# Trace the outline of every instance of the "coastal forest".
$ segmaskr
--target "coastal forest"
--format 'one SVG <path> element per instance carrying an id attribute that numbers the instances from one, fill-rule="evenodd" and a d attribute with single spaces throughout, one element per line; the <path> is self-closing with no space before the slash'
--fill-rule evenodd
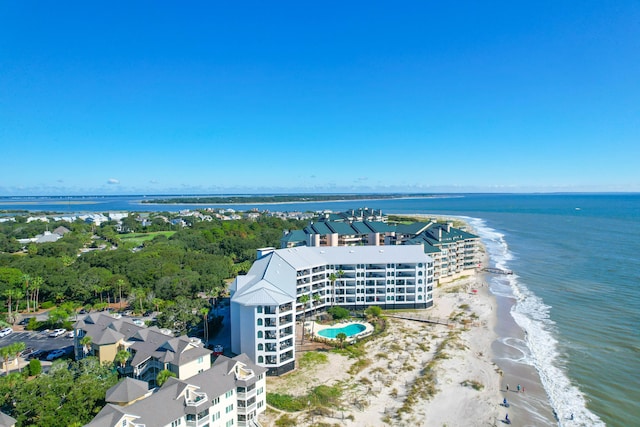
<path id="1" fill-rule="evenodd" d="M 215 218 L 205 221 L 195 216 L 180 217 L 165 212 L 152 214 L 142 222 L 138 214 L 131 214 L 119 222 L 109 221 L 98 226 L 80 220 L 70 223 L 62 221 L 56 222 L 26 221 L 26 216 L 0 223 L 0 305 L 7 314 L 38 308 L 45 308 L 64 304 L 91 309 L 104 309 L 108 304 L 123 301 L 134 309 L 163 309 L 178 301 L 189 301 L 199 295 L 216 297 L 224 294 L 228 280 L 248 270 L 255 258 L 256 247 L 278 246 L 283 229 L 302 228 L 306 222 L 279 218 L 262 214 L 253 219 L 226 220 Z M 58 241 L 46 243 L 21 243 L 17 240 L 29 238 L 61 226 L 68 230 Z"/>

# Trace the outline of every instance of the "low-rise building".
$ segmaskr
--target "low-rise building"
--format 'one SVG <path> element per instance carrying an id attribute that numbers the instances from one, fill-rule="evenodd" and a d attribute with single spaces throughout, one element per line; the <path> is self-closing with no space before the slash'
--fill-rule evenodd
<path id="1" fill-rule="evenodd" d="M 186 336 L 175 337 L 164 333 L 156 327 L 147 327 L 136 325 L 132 320 L 125 318 L 116 319 L 109 315 L 101 313 L 94 313 L 75 323 L 75 332 L 74 345 L 76 360 L 91 354 L 96 356 L 102 362 L 113 362 L 119 350 L 125 350 L 129 352 L 130 356 L 125 365 L 119 369 L 122 374 L 145 381 L 155 386 L 157 374 L 164 369 L 172 372 L 180 379 L 186 379 L 208 369 L 211 365 L 211 352 Z M 91 340 L 83 340 L 87 335 Z"/>

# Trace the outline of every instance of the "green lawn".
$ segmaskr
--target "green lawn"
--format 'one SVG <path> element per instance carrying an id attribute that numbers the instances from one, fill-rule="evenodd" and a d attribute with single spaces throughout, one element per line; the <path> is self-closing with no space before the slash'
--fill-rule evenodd
<path id="1" fill-rule="evenodd" d="M 135 245 L 139 245 L 144 242 L 151 240 L 155 237 L 159 235 L 163 235 L 168 238 L 173 235 L 177 231 L 157 231 L 159 232 L 141 233 L 132 233 L 119 236 L 121 241 L 124 243 L 130 243 Z"/>

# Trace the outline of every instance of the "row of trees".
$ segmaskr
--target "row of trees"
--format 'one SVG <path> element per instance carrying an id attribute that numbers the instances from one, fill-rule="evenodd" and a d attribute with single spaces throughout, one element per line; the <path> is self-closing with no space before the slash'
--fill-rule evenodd
<path id="1" fill-rule="evenodd" d="M 130 305 L 138 311 L 161 308 L 164 303 L 174 301 L 179 297 L 192 298 L 201 291 L 215 297 L 223 291 L 227 280 L 247 271 L 255 258 L 255 247 L 278 246 L 282 230 L 302 227 L 304 223 L 263 216 L 257 220 L 211 221 L 192 222 L 192 226 L 178 231 L 169 237 L 159 235 L 134 250 L 121 242 L 115 224 L 106 223 L 99 227 L 91 226 L 81 222 L 65 225 L 72 231 L 56 242 L 37 245 L 37 250 L 18 254 L 0 253 L 0 299 L 11 321 L 16 321 L 15 311 L 27 312 L 67 301 L 76 301 L 83 305 L 102 307 L 119 301 L 123 306 Z M 37 227 L 32 223 L 2 223 L 2 230 L 13 238 L 24 227 Z M 95 250 L 78 256 L 80 250 L 93 240 L 91 236 L 107 243 L 107 250 Z M 161 220 L 156 226 L 170 226 Z"/>

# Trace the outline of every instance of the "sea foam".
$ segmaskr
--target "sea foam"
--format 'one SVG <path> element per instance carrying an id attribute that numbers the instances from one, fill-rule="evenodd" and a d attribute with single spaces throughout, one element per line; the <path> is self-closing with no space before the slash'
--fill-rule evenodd
<path id="1" fill-rule="evenodd" d="M 605 426 L 599 417 L 587 409 L 585 396 L 570 380 L 560 363 L 554 323 L 549 316 L 551 307 L 547 305 L 520 281 L 517 274 L 491 278 L 490 291 L 496 295 L 516 299 L 510 314 L 525 333 L 525 341 L 515 337 L 502 337 L 501 342 L 517 350 L 522 356 L 513 361 L 534 366 L 540 377 L 560 426 Z M 484 220 L 477 218 L 463 217 L 481 238 L 491 260 L 497 268 L 508 270 L 510 261 L 516 258 L 510 250 L 503 234 L 487 226 Z"/>

